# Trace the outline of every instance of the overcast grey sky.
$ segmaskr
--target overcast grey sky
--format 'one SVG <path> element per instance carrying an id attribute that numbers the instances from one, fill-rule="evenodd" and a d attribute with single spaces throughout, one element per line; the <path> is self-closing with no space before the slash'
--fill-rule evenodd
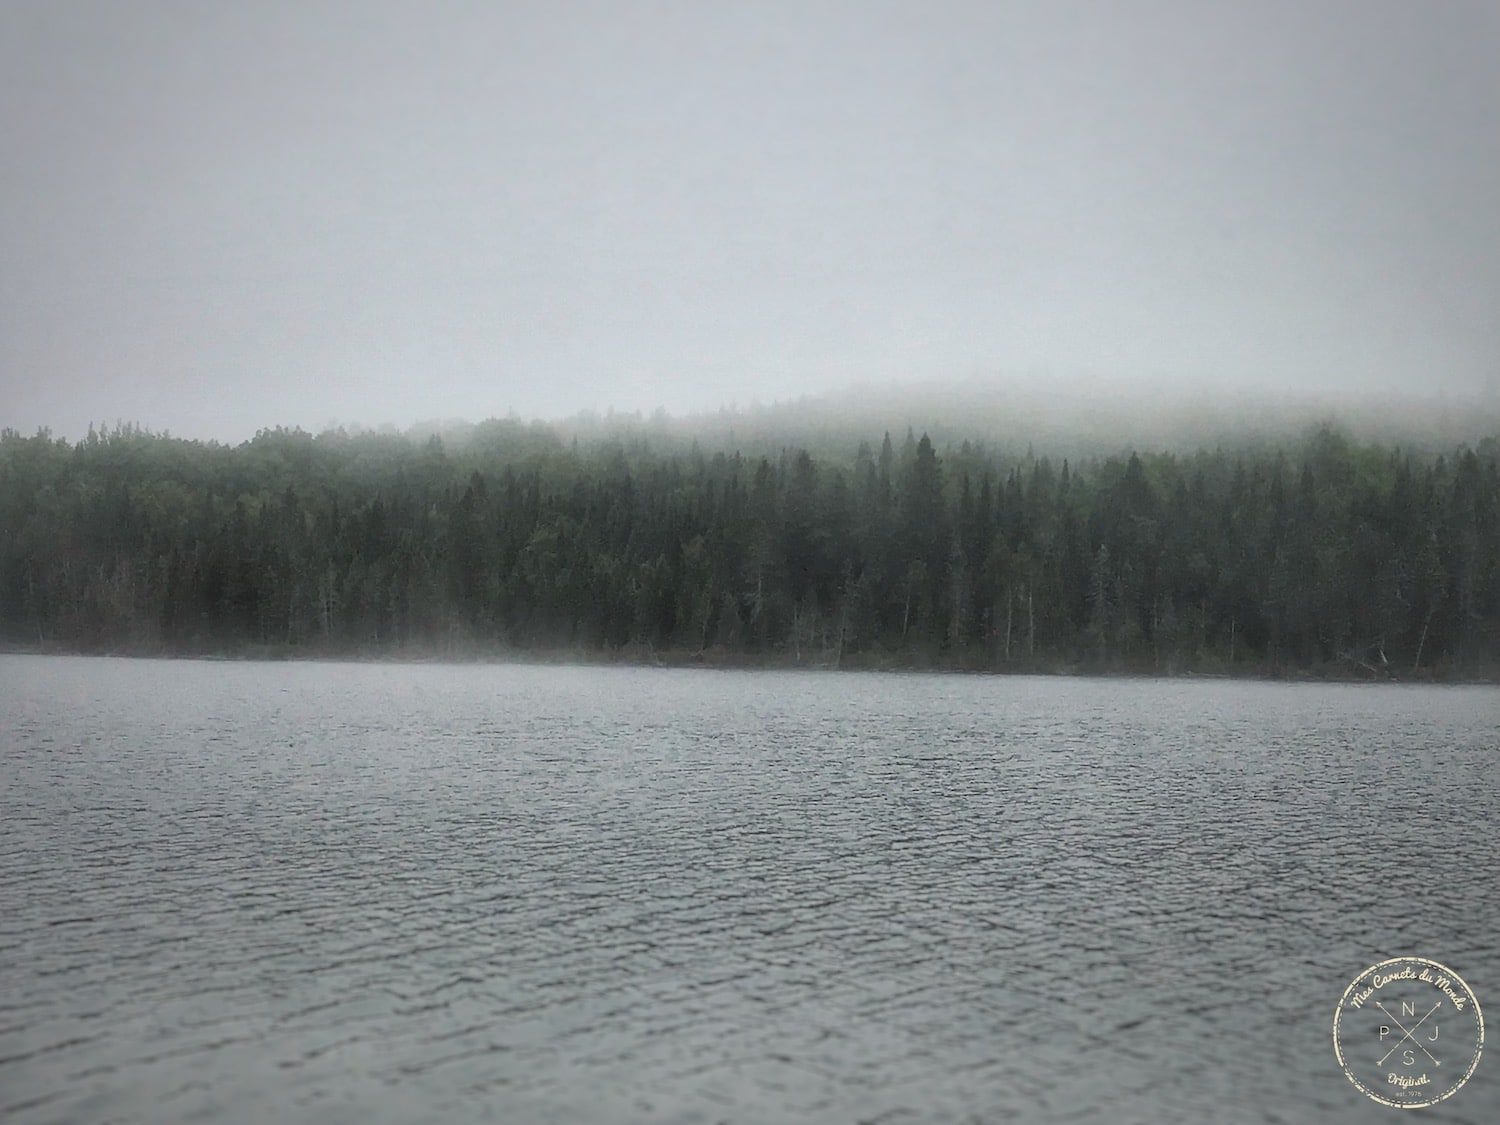
<path id="1" fill-rule="evenodd" d="M 68 2 L 5 0 L 0 14 L 0 424 L 78 436 L 89 421 L 134 420 L 183 435 L 239 440 L 263 426 L 570 414 L 582 409 L 697 410 L 837 388 L 856 382 L 1080 371 L 1230 385 L 1476 387 L 1500 373 L 1500 12 L 1493 0 L 864 3 L 718 3 Z"/>

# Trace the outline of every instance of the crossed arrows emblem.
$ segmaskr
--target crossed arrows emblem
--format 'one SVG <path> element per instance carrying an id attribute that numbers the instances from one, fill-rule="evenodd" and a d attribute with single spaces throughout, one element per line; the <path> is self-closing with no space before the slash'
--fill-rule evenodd
<path id="1" fill-rule="evenodd" d="M 1441 1062 L 1418 1041 L 1413 1038 L 1413 1034 L 1441 1005 L 1440 999 L 1429 1011 L 1408 1030 L 1380 1003 L 1376 1005 L 1387 1017 L 1396 1028 L 1404 1033 L 1401 1039 L 1379 1059 L 1376 1066 L 1383 1066 L 1387 1058 L 1406 1041 L 1410 1040 L 1437 1066 L 1441 1066 Z"/>

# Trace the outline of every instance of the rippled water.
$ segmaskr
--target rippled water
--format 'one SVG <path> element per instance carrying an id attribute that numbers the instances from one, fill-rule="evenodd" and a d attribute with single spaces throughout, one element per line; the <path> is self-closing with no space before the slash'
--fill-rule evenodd
<path id="1" fill-rule="evenodd" d="M 203 663 L 8 657 L 0 662 L 0 1115 L 6 1122 L 339 1122 L 1372 1121 L 1395 1113 L 1368 1102 L 1340 1073 L 1330 1040 L 1334 1007 L 1354 974 L 1385 957 L 1416 954 L 1449 964 L 1500 1014 L 1500 786 L 1496 689 L 522 667 Z M 1495 1046 L 1467 1085 L 1423 1120 L 1500 1121 Z"/>

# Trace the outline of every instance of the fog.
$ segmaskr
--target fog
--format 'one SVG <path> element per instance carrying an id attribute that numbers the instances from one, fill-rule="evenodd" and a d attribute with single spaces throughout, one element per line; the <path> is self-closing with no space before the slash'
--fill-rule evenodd
<path id="1" fill-rule="evenodd" d="M 1126 413 L 1149 439 L 1155 402 L 1226 416 L 1295 395 L 1297 418 L 1331 403 L 1399 419 L 1492 397 L 1500 365 L 1500 79 L 1500 13 L 1488 2 L 1029 3 L 704 5 L 260 4 L 230 8 L 153 0 L 132 5 L 12 3 L 0 7 L 0 262 L 0 425 L 79 437 L 91 422 L 133 421 L 186 436 L 237 442 L 270 425 L 410 425 L 424 419 L 668 411 L 676 417 L 816 396 L 828 411 L 869 405 L 872 426 L 905 421 L 847 388 L 895 386 L 929 413 L 976 393 L 1012 423 L 1046 407 L 1063 431 L 1103 429 Z"/>
<path id="2" fill-rule="evenodd" d="M 941 447 L 976 441 L 1017 455 L 1084 456 L 1139 450 L 1181 451 L 1222 446 L 1241 448 L 1266 443 L 1279 445 L 1327 425 L 1363 441 L 1436 451 L 1456 445 L 1500 441 L 1500 396 L 1393 390 L 1372 394 L 1315 390 L 1278 390 L 1255 386 L 1185 388 L 1167 381 L 1079 376 L 1055 384 L 978 376 L 968 379 L 909 384 L 865 384 L 785 401 L 690 415 L 584 414 L 548 426 L 563 439 L 642 438 L 658 447 L 698 443 L 704 448 L 764 452 L 795 445 L 851 453 L 862 441 L 877 444 L 886 432 L 899 442 L 908 432 L 928 434 Z M 439 432 L 449 441 L 462 441 L 468 426 L 430 421 L 408 431 L 415 438 Z"/>
<path id="3" fill-rule="evenodd" d="M 525 429 L 534 448 L 556 448 L 573 441 L 585 450 L 602 442 L 640 443 L 656 452 L 721 451 L 774 456 L 789 448 L 808 448 L 839 462 L 853 457 L 861 443 L 876 448 L 887 433 L 898 445 L 910 435 L 928 434 L 940 449 L 952 449 L 970 441 L 1008 458 L 1084 458 L 1142 451 L 1184 452 L 1213 449 L 1292 448 L 1316 431 L 1328 426 L 1355 439 L 1434 455 L 1462 445 L 1490 448 L 1500 439 L 1500 396 L 1457 396 L 1446 393 L 1392 392 L 1377 396 L 1239 388 L 1190 390 L 1160 382 L 1079 377 L 1063 394 L 1044 384 L 974 378 L 963 380 L 855 385 L 830 392 L 699 413 L 583 412 L 557 420 L 430 418 L 399 431 L 391 425 L 379 429 L 421 442 L 437 434 L 449 449 L 464 450 L 475 442 L 514 443 Z"/>

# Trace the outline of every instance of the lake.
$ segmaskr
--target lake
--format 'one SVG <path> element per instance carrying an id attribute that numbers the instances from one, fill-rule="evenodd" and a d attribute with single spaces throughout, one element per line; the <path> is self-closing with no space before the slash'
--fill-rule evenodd
<path id="1" fill-rule="evenodd" d="M 1332 1049 L 1333 1014 L 1347 985 L 1368 965 L 1400 954 L 1432 958 L 1460 972 L 1483 1005 L 1500 1014 L 1500 690 L 1492 688 L 528 666 L 209 662 L 0 656 L 0 1118 L 7 1122 L 1366 1122 L 1391 1118 L 1346 1079 Z M 1423 1121 L 1500 1121 L 1500 1059 L 1490 1057 Z"/>

